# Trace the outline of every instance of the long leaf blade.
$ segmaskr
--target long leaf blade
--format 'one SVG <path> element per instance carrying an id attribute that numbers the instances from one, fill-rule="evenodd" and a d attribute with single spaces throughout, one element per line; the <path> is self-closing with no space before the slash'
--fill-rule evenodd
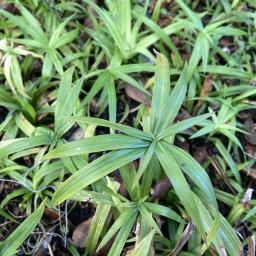
<path id="1" fill-rule="evenodd" d="M 97 159 L 78 171 L 69 178 L 63 183 L 60 186 L 56 191 L 53 196 L 53 202 L 55 205 L 59 204 L 65 200 L 78 192 L 87 186 L 98 180 L 124 165 L 133 161 L 141 157 L 144 153 L 145 149 L 141 148 L 142 149 L 131 149 L 119 150 L 111 152 Z"/>
<path id="2" fill-rule="evenodd" d="M 169 65 L 168 61 L 165 56 L 159 53 L 155 53 L 157 54 L 157 58 L 155 74 L 154 83 L 152 102 L 152 110 L 150 118 L 151 125 L 151 129 L 152 133 L 154 131 L 156 126 L 160 119 L 161 114 L 163 111 L 166 105 L 169 96 L 170 86 L 170 80 Z"/>
<path id="3" fill-rule="evenodd" d="M 92 153 L 111 150 L 135 148 L 147 147 L 148 143 L 145 141 L 140 139 L 125 135 L 118 134 L 116 135 L 101 135 L 87 138 L 67 143 L 59 146 L 55 149 L 44 156 L 44 159 L 60 158 L 70 156 L 78 155 L 88 153 Z"/>
<path id="4" fill-rule="evenodd" d="M 0 254 L 3 255 L 7 256 L 11 256 L 15 254 L 18 248 L 26 239 L 31 233 L 34 229 L 40 220 L 43 214 L 46 200 L 46 198 L 35 211 L 29 216 L 8 236 L 3 243 L 0 244 Z"/>
<path id="5" fill-rule="evenodd" d="M 171 94 L 168 99 L 168 101 L 166 105 L 161 114 L 161 116 L 154 130 L 156 134 L 160 133 L 160 132 L 168 127 L 174 120 L 184 100 L 186 94 L 188 81 L 188 72 L 187 65 L 185 65 L 183 70 L 176 85 L 175 86 Z"/>

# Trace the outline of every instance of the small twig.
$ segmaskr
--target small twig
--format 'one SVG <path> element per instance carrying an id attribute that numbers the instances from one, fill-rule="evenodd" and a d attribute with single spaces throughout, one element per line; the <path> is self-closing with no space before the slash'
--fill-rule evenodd
<path id="1" fill-rule="evenodd" d="M 1 227 L 5 226 L 14 222 L 11 221 L 7 221 L 5 222 L 0 224 L 0 228 Z"/>
<path id="2" fill-rule="evenodd" d="M 54 256 L 50 243 L 49 242 L 47 246 L 50 256 Z"/>
<path id="3" fill-rule="evenodd" d="M 170 256 L 174 256 L 178 255 L 178 254 L 181 250 L 185 244 L 186 244 L 190 237 L 193 233 L 195 229 L 195 224 L 193 222 L 189 222 L 189 223 L 186 228 L 182 234 L 179 242 L 173 250 L 169 255 Z"/>
<path id="4" fill-rule="evenodd" d="M 256 246 L 255 239 L 255 235 L 252 235 L 252 236 L 248 238 L 248 256 L 252 256 L 256 255 L 256 249 L 255 251 Z"/>
<path id="5" fill-rule="evenodd" d="M 234 190 L 226 176 L 222 169 L 220 167 L 217 161 L 218 160 L 214 158 L 210 159 L 212 160 L 211 163 L 212 164 L 214 168 L 220 176 L 222 179 L 223 177 L 223 179 L 225 183 L 233 194 L 236 194 L 235 190 Z"/>
<path id="6" fill-rule="evenodd" d="M 64 241 L 65 248 L 67 245 L 67 236 L 68 222 L 68 212 L 67 208 L 68 204 L 68 201 L 66 201 L 65 204 L 65 235 L 64 239 L 65 243 Z"/>

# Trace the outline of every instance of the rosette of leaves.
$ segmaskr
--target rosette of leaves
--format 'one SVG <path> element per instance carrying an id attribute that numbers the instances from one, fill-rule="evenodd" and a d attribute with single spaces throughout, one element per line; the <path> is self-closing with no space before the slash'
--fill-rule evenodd
<path id="1" fill-rule="evenodd" d="M 74 196 L 79 192 L 110 174 L 114 171 L 136 160 L 143 158 L 132 180 L 133 188 L 141 181 L 148 184 L 151 187 L 153 177 L 150 168 L 155 164 L 159 166 L 159 170 L 163 170 L 165 174 L 170 180 L 173 187 L 188 218 L 193 221 L 204 243 L 202 251 L 211 246 L 215 248 L 219 255 L 239 255 L 242 247 L 240 242 L 235 232 L 230 225 L 219 212 L 212 184 L 205 170 L 187 153 L 172 143 L 175 134 L 185 130 L 199 123 L 212 114 L 206 114 L 182 121 L 177 123 L 173 123 L 182 105 L 186 94 L 188 81 L 188 72 L 186 64 L 175 86 L 170 93 L 170 71 L 167 59 L 162 55 L 157 53 L 157 59 L 154 80 L 154 84 L 152 100 L 152 108 L 149 116 L 142 119 L 143 131 L 135 128 L 100 119 L 89 117 L 74 117 L 70 119 L 76 122 L 82 126 L 85 124 L 108 127 L 121 133 L 119 134 L 101 135 L 67 143 L 59 146 L 45 155 L 44 159 L 62 158 L 90 153 L 102 152 L 109 151 L 83 167 L 73 174 L 65 181 L 58 186 L 56 191 L 53 196 L 53 204 L 57 205 Z M 194 184 L 195 189 L 191 189 L 188 180 Z M 151 226 L 157 233 L 159 230 L 156 226 Z M 122 235 L 127 237 L 130 232 Z M 132 228 L 133 224 L 129 226 Z"/>

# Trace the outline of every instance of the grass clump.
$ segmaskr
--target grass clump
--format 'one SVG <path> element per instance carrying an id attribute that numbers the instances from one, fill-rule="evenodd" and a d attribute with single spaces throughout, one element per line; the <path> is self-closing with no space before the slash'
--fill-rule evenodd
<path id="1" fill-rule="evenodd" d="M 1 60 L 0 75 L 0 180 L 1 184 L 0 215 L 0 255 L 97 255 L 232 255 L 243 255 L 253 256 L 255 252 L 255 196 L 253 190 L 255 186 L 255 140 L 254 123 L 255 101 L 254 72 L 255 4 L 251 1 L 180 1 L 134 1 L 126 0 L 53 2 L 35 0 L 31 1 L 5 1 L 0 4 L 0 56 Z"/>

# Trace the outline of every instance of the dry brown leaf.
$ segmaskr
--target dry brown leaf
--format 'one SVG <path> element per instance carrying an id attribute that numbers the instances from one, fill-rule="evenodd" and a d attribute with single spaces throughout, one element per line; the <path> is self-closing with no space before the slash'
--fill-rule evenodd
<path id="1" fill-rule="evenodd" d="M 190 113 L 186 110 L 182 110 L 182 112 L 178 114 L 175 120 L 177 121 L 181 121 L 185 120 L 189 118 L 191 118 L 191 117 Z"/>
<path id="2" fill-rule="evenodd" d="M 207 97 L 212 90 L 213 86 L 213 80 L 211 75 L 208 75 L 205 79 L 201 90 L 200 93 L 200 97 Z M 203 102 L 202 100 L 198 100 L 198 101 L 194 108 L 193 113 L 194 114 L 196 114 L 201 106 Z"/>
<path id="3" fill-rule="evenodd" d="M 208 154 L 206 150 L 205 146 L 198 146 L 200 147 L 196 147 L 195 150 L 194 154 L 193 155 L 194 157 L 197 161 L 198 162 L 201 164 L 202 164 L 208 160 Z"/>
<path id="4" fill-rule="evenodd" d="M 248 256 L 254 256 L 256 255 L 256 251 L 255 247 L 256 249 L 255 235 L 250 236 L 252 237 L 248 237 Z"/>
<path id="5" fill-rule="evenodd" d="M 183 247 L 187 242 L 193 233 L 195 229 L 195 224 L 191 222 L 189 222 L 186 228 L 182 234 L 180 238 L 180 240 L 173 250 L 170 254 L 170 256 L 174 256 L 178 255 L 180 251 L 181 251 Z"/>
<path id="6" fill-rule="evenodd" d="M 59 215 L 57 211 L 53 209 L 49 208 L 45 208 L 44 212 L 45 216 L 47 216 L 50 220 L 51 221 L 55 221 L 59 219 Z"/>
<path id="7" fill-rule="evenodd" d="M 161 198 L 166 194 L 169 189 L 171 184 L 169 179 L 167 178 L 165 179 L 164 179 L 158 182 L 155 186 L 153 190 L 153 199 L 157 199 Z"/>
<path id="8" fill-rule="evenodd" d="M 72 240 L 71 243 L 75 246 L 80 248 L 84 248 L 86 244 L 86 241 L 89 230 L 93 217 L 91 217 L 77 226 L 73 232 L 72 236 Z"/>
<path id="9" fill-rule="evenodd" d="M 247 155 L 251 158 L 253 158 L 256 153 L 256 146 L 254 146 L 250 144 L 246 144 L 245 147 L 245 151 Z"/>
<path id="10" fill-rule="evenodd" d="M 246 141 L 252 145 L 256 145 L 256 126 L 254 122 L 253 121 L 251 116 L 249 116 L 247 120 L 244 123 L 244 124 L 246 128 L 251 134 L 247 135 L 244 135 Z"/>
<path id="11" fill-rule="evenodd" d="M 214 157 L 211 158 L 211 163 L 214 168 L 217 172 L 221 178 L 229 188 L 232 192 L 234 195 L 235 193 L 235 192 L 233 188 L 230 183 L 230 182 L 222 168 L 220 164 L 219 163 L 218 158 Z"/>
<path id="12" fill-rule="evenodd" d="M 0 9 L 2 9 L 9 12 L 13 14 L 16 14 L 18 11 L 17 6 L 16 8 L 15 4 L 11 3 L 1 3 L 0 5 Z"/>
<path id="13" fill-rule="evenodd" d="M 125 88 L 125 91 L 128 97 L 136 101 L 137 102 L 145 104 L 146 102 L 145 95 L 140 91 L 134 87 L 129 85 L 128 84 Z"/>
<path id="14" fill-rule="evenodd" d="M 69 141 L 73 141 L 83 139 L 85 134 L 85 133 L 84 129 L 77 127 L 79 128 L 74 129 L 74 132 L 73 130 L 68 138 Z"/>
<path id="15" fill-rule="evenodd" d="M 241 172 L 245 173 L 246 175 L 251 177 L 252 179 L 256 180 L 256 169 L 252 168 L 243 168 L 245 169 L 241 169 Z"/>

